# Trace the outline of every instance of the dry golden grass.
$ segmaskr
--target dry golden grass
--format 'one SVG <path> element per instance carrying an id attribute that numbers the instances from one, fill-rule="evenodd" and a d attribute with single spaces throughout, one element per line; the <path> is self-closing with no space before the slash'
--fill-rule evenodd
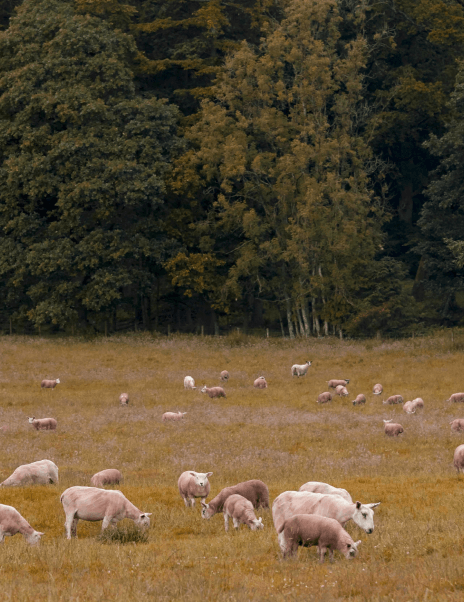
<path id="1" fill-rule="evenodd" d="M 221 339 L 136 335 L 96 341 L 4 337 L 0 340 L 1 370 L 0 439 L 0 479 L 6 478 L 19 465 L 48 457 L 60 467 L 60 486 L 0 489 L 0 502 L 15 506 L 35 528 L 46 533 L 39 547 L 30 548 L 20 535 L 8 539 L 0 549 L 0 600 L 160 600 L 219 601 L 232 600 L 460 600 L 464 598 L 463 478 L 457 476 L 452 466 L 453 452 L 464 436 L 450 433 L 449 421 L 464 416 L 464 406 L 445 402 L 451 393 L 464 389 L 461 377 L 464 353 L 441 337 L 400 342 L 278 341 L 233 337 Z M 257 477 L 269 485 L 271 500 L 287 489 L 298 489 L 305 481 L 318 480 L 348 489 L 354 498 L 364 502 L 382 502 L 375 512 L 375 532 L 369 536 L 350 523 L 347 530 L 362 542 L 359 557 L 349 562 L 336 553 L 336 562 L 319 565 L 315 548 L 300 550 L 298 560 L 282 561 L 270 511 L 263 511 L 264 531 L 224 532 L 222 514 L 204 522 L 198 508 L 186 510 L 177 490 L 177 477 L 186 469 L 213 471 L 211 497 L 225 486 Z M 101 523 L 79 522 L 77 541 L 64 538 L 64 515 L 58 496 L 70 485 L 90 485 L 90 477 L 99 470 L 115 467 L 126 477 L 120 490 L 143 511 L 153 513 L 148 543 L 99 542 Z M 426 405 L 423 414 L 407 416 L 399 407 L 386 407 L 371 392 L 376 381 L 384 384 L 385 396 L 400 393 L 406 399 L 422 396 Z M 212 401 L 198 391 L 183 391 L 183 376 L 192 375 L 198 385 L 217 386 L 222 368 L 231 372 L 226 399 Z M 350 378 L 350 397 L 320 407 L 315 400 L 330 378 Z M 57 432 L 35 432 L 26 420 L 29 416 L 57 418 Z M 402 439 L 385 438 L 382 418 L 393 418 L 405 427 Z M 314 362 L 305 378 L 291 379 L 290 366 L 310 359 Z M 188 411 L 183 423 L 161 423 L 163 411 Z M 61 377 L 56 390 L 40 390 L 41 379 Z M 253 390 L 252 381 L 263 374 L 269 383 L 268 390 Z M 360 392 L 367 394 L 367 406 L 354 408 L 350 402 Z M 122 391 L 130 392 L 130 406 L 120 407 L 117 398 Z"/>

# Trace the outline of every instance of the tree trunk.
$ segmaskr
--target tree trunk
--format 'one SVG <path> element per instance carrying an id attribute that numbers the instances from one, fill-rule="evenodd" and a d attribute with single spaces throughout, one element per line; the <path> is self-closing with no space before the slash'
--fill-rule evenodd
<path id="1" fill-rule="evenodd" d="M 290 299 L 288 298 L 287 297 L 286 302 L 287 319 L 288 325 L 289 335 L 290 339 L 294 339 L 295 338 L 293 328 L 292 321 L 291 308 Z"/>
<path id="2" fill-rule="evenodd" d="M 401 191 L 401 195 L 399 204 L 398 209 L 398 215 L 400 220 L 408 224 L 412 224 L 413 204 L 413 199 L 414 195 L 412 183 L 408 182 Z"/>
<path id="3" fill-rule="evenodd" d="M 311 332 L 310 326 L 307 313 L 307 303 L 306 299 L 303 299 L 301 310 L 305 331 L 305 336 L 308 337 L 310 336 Z"/>
<path id="4" fill-rule="evenodd" d="M 312 299 L 312 308 L 313 326 L 313 330 L 317 333 L 317 337 L 320 337 L 320 323 L 316 313 L 316 300 L 314 296 Z"/>

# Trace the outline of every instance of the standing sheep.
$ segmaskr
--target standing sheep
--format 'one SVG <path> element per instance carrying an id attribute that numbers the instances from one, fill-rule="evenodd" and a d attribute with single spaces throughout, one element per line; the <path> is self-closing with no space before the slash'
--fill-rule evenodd
<path id="1" fill-rule="evenodd" d="M 187 412 L 183 413 L 179 411 L 180 412 L 165 412 L 162 417 L 162 421 L 164 422 L 169 421 L 178 421 L 183 420 L 184 416 Z"/>
<path id="2" fill-rule="evenodd" d="M 264 376 L 261 376 L 255 380 L 253 385 L 255 388 L 264 389 L 268 387 L 268 385 Z"/>
<path id="3" fill-rule="evenodd" d="M 269 508 L 269 491 L 267 486 L 261 480 L 251 480 L 229 487 L 222 489 L 216 497 L 211 500 L 208 504 L 201 502 L 202 508 L 201 518 L 209 519 L 217 513 L 223 511 L 224 504 L 227 498 L 234 494 L 238 494 L 244 497 L 250 501 L 254 508 Z"/>
<path id="4" fill-rule="evenodd" d="M 456 419 L 450 422 L 452 432 L 459 432 L 464 431 L 464 419 Z"/>
<path id="5" fill-rule="evenodd" d="M 0 485 L 0 487 L 29 486 L 27 485 L 39 485 L 58 484 L 58 468 L 51 460 L 41 460 L 28 464 L 22 465 L 15 469 L 13 473 L 4 481 Z"/>
<path id="6" fill-rule="evenodd" d="M 464 393 L 462 392 L 458 393 L 456 393 L 451 395 L 449 399 L 446 401 L 457 402 L 464 402 Z"/>
<path id="7" fill-rule="evenodd" d="M 341 396 L 345 397 L 349 395 L 349 393 L 346 387 L 341 385 L 338 385 L 335 390 L 335 394 Z"/>
<path id="8" fill-rule="evenodd" d="M 460 472 L 464 472 L 464 445 L 459 445 L 455 450 L 453 463 L 458 473 Z"/>
<path id="9" fill-rule="evenodd" d="M 332 401 L 333 396 L 332 395 L 330 392 L 324 392 L 318 395 L 317 403 L 326 403 Z"/>
<path id="10" fill-rule="evenodd" d="M 122 481 L 123 477 L 120 471 L 116 469 L 105 469 L 93 475 L 91 479 L 91 485 L 97 488 L 101 488 L 106 485 L 119 485 Z"/>
<path id="11" fill-rule="evenodd" d="M 403 428 L 400 424 L 396 423 L 392 423 L 392 422 L 391 418 L 390 420 L 383 420 L 384 424 L 384 431 L 387 436 L 391 436 L 392 437 L 397 436 L 405 431 L 404 430 Z"/>
<path id="12" fill-rule="evenodd" d="M 230 376 L 229 372 L 227 370 L 223 370 L 220 374 L 220 378 L 221 382 L 226 382 L 229 380 Z"/>
<path id="13" fill-rule="evenodd" d="M 57 424 L 56 419 L 52 418 L 37 419 L 34 417 L 29 417 L 28 419 L 29 423 L 33 425 L 36 430 L 56 430 Z"/>
<path id="14" fill-rule="evenodd" d="M 41 536 L 45 534 L 35 530 L 14 507 L 8 505 L 0 504 L 0 543 L 3 543 L 5 536 L 13 536 L 18 533 L 22 534 L 26 540 L 31 545 L 39 544 Z"/>
<path id="15" fill-rule="evenodd" d="M 239 528 L 241 524 L 245 524 L 253 531 L 264 528 L 261 517 L 257 519 L 253 509 L 252 503 L 241 495 L 237 494 L 233 494 L 226 499 L 223 508 L 225 527 L 225 531 L 228 532 L 228 524 L 229 518 L 232 518 L 235 529 Z"/>
<path id="16" fill-rule="evenodd" d="M 337 386 L 345 386 L 349 384 L 350 380 L 351 379 L 343 379 L 339 380 L 335 379 L 332 379 L 328 381 L 328 388 L 332 388 L 336 389 Z"/>
<path id="17" fill-rule="evenodd" d="M 129 394 L 127 393 L 121 393 L 121 395 L 119 397 L 119 401 L 121 406 L 127 406 L 129 402 Z"/>
<path id="18" fill-rule="evenodd" d="M 200 473 L 193 471 L 185 471 L 180 476 L 178 480 L 178 486 L 179 492 L 184 501 L 185 507 L 195 507 L 195 498 L 201 498 L 201 502 L 205 502 L 206 499 L 210 492 L 210 484 L 208 478 L 213 475 L 213 472 L 204 473 Z"/>
<path id="19" fill-rule="evenodd" d="M 291 369 L 291 372 L 292 376 L 298 376 L 296 377 L 305 376 L 308 370 L 312 363 L 311 361 L 306 361 L 306 363 L 302 365 L 293 365 Z"/>
<path id="20" fill-rule="evenodd" d="M 403 397 L 400 395 L 392 395 L 394 396 L 390 396 L 386 401 L 383 401 L 383 404 L 387 404 L 391 405 L 398 404 L 402 404 L 403 402 Z"/>
<path id="21" fill-rule="evenodd" d="M 60 383 L 60 379 L 58 378 L 56 379 L 50 380 L 46 379 L 42 380 L 41 384 L 41 388 L 49 388 L 54 389 L 58 383 L 59 385 Z"/>
<path id="22" fill-rule="evenodd" d="M 373 394 L 375 395 L 379 395 L 383 393 L 383 386 L 379 383 L 377 384 L 375 384 L 373 388 Z"/>
<path id="23" fill-rule="evenodd" d="M 358 395 L 357 395 L 356 399 L 352 401 L 352 404 L 356 406 L 357 405 L 365 404 L 366 402 L 366 398 L 364 394 L 360 394 Z"/>
<path id="24" fill-rule="evenodd" d="M 184 389 L 196 389 L 195 382 L 192 376 L 185 376 L 184 381 Z"/>
<path id="25" fill-rule="evenodd" d="M 201 390 L 202 393 L 206 393 L 210 398 L 219 398 L 223 397 L 226 398 L 226 394 L 224 389 L 221 387 L 217 387 L 207 388 L 205 384 L 204 386 Z"/>

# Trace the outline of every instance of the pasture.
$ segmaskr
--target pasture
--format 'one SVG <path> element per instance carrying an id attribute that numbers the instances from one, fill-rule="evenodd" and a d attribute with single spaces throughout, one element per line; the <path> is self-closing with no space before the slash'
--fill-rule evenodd
<path id="1" fill-rule="evenodd" d="M 444 335 L 398 342 L 318 340 L 280 340 L 239 337 L 156 337 L 141 334 L 93 341 L 4 336 L 0 340 L 0 388 L 0 480 L 4 480 L 18 465 L 49 458 L 59 466 L 60 485 L 0 489 L 0 502 L 16 507 L 35 529 L 46 532 L 39 547 L 29 547 L 19 534 L 0 545 L 0 599 L 20 601 L 55 600 L 169 601 L 348 600 L 357 601 L 462 600 L 464 596 L 464 478 L 457 475 L 452 465 L 454 448 L 464 442 L 464 434 L 451 434 L 449 421 L 464 417 L 464 405 L 446 402 L 451 393 L 463 390 L 463 352 Z M 334 561 L 319 565 L 316 548 L 300 549 L 297 560 L 282 561 L 270 511 L 256 511 L 266 525 L 263 531 L 225 531 L 222 513 L 207 521 L 200 518 L 199 499 L 194 510 L 185 508 L 176 486 L 183 470 L 212 471 L 210 499 L 226 486 L 257 477 L 269 486 L 271 501 L 283 491 L 297 489 L 307 481 L 322 481 L 348 490 L 354 499 L 365 503 L 382 502 L 375 512 L 375 531 L 369 536 L 351 522 L 346 527 L 355 540 L 362 539 L 358 557 L 349 562 L 336 552 Z M 147 542 L 121 544 L 98 541 L 102 523 L 78 522 L 78 540 L 66 541 L 60 495 L 70 485 L 89 485 L 92 474 L 106 468 L 118 468 L 126 479 L 120 490 L 142 511 L 153 513 Z M 349 378 L 349 397 L 321 405 L 315 403 L 330 378 Z M 382 406 L 382 400 L 397 392 L 407 400 L 422 396 L 426 409 L 418 415 L 406 415 L 400 406 Z M 225 386 L 227 399 L 211 400 L 200 392 L 199 387 L 219 385 L 219 372 L 227 368 L 232 376 Z M 56 417 L 57 431 L 34 431 L 27 417 Z M 397 439 L 384 437 L 383 418 L 402 423 L 405 432 Z M 290 366 L 310 359 L 313 363 L 305 378 L 291 378 Z M 187 411 L 184 422 L 161 423 L 163 411 Z M 42 378 L 61 378 L 55 390 L 39 388 Z M 183 390 L 184 375 L 194 376 L 198 390 Z M 269 389 L 253 390 L 253 380 L 264 374 Z M 358 393 L 366 393 L 367 406 L 353 407 L 351 403 Z M 119 393 L 129 392 L 129 407 L 119 407 Z M 372 386 L 379 381 L 384 387 L 384 395 L 372 396 Z"/>

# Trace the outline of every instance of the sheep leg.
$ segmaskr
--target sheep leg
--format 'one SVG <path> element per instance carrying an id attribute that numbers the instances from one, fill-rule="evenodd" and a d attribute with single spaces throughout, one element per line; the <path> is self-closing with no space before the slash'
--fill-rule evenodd
<path id="1" fill-rule="evenodd" d="M 105 516 L 102 523 L 102 532 L 110 525 L 113 519 L 109 518 L 110 517 Z"/>
<path id="2" fill-rule="evenodd" d="M 71 528 L 71 533 L 72 537 L 77 537 L 77 526 L 79 519 L 75 516 L 72 521 Z"/>
<path id="3" fill-rule="evenodd" d="M 66 535 L 67 539 L 71 539 L 72 535 L 72 526 L 75 518 L 75 514 L 74 512 L 66 515 L 65 527 Z"/>
<path id="4" fill-rule="evenodd" d="M 193 509 L 195 506 L 195 498 L 191 497 L 193 498 L 190 498 L 190 504 Z"/>
<path id="5" fill-rule="evenodd" d="M 329 547 L 329 552 L 330 562 L 333 562 L 334 558 L 334 550 L 330 548 Z"/>
<path id="6" fill-rule="evenodd" d="M 190 502 L 189 498 L 185 497 L 184 496 L 183 500 L 186 507 L 189 508 L 190 506 Z"/>
<path id="7" fill-rule="evenodd" d="M 4 541 L 5 535 L 3 531 L 0 531 L 0 543 L 4 543 Z"/>
<path id="8" fill-rule="evenodd" d="M 240 520 L 234 517 L 233 520 L 234 528 L 237 529 L 240 527 Z"/>
<path id="9" fill-rule="evenodd" d="M 224 516 L 225 531 L 228 532 L 229 528 L 229 523 L 228 521 L 229 517 L 229 516 L 225 511 Z"/>
<path id="10" fill-rule="evenodd" d="M 323 546 L 324 547 L 319 547 L 320 564 L 324 562 L 325 554 L 327 550 L 327 548 Z"/>

